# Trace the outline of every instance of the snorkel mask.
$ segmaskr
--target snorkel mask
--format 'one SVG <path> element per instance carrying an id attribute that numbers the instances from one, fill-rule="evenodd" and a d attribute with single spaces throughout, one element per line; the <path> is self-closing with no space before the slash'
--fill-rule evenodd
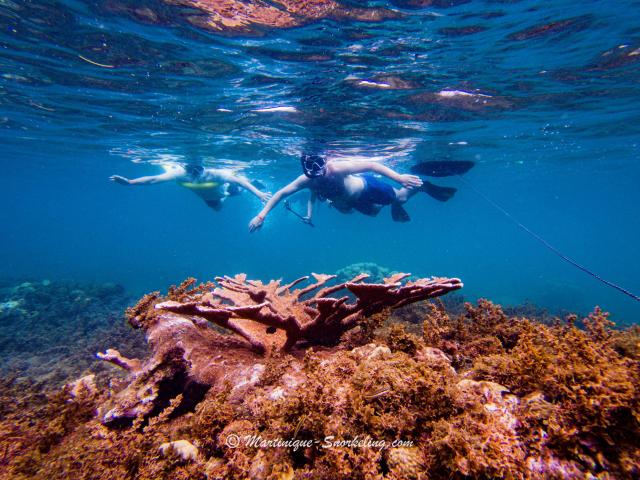
<path id="1" fill-rule="evenodd" d="M 326 160 L 322 156 L 316 155 L 303 154 L 301 157 L 301 163 L 304 175 L 309 178 L 317 178 L 324 175 L 326 171 Z"/>

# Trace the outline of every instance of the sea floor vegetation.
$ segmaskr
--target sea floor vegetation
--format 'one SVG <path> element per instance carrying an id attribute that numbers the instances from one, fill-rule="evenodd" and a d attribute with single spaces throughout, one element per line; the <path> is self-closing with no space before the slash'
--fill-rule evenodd
<path id="1" fill-rule="evenodd" d="M 398 273 L 377 284 L 365 284 L 363 276 L 329 287 L 332 276 L 315 276 L 314 285 L 293 289 L 300 282 L 263 284 L 240 276 L 197 285 L 191 280 L 169 290 L 168 295 L 149 294 L 126 312 L 131 325 L 144 332 L 149 345 L 145 357 L 131 358 L 109 348 L 100 353 L 104 361 L 118 365 L 125 374 L 88 374 L 59 388 L 43 392 L 42 386 L 9 376 L 0 383 L 0 477 L 10 479 L 359 479 L 572 478 L 631 479 L 640 477 L 640 328 L 616 330 L 607 313 L 597 308 L 583 320 L 573 316 L 544 323 L 505 313 L 501 307 L 483 299 L 474 304 L 455 301 L 454 314 L 436 297 L 462 286 L 457 279 L 419 279 L 407 282 Z M 128 341 L 116 335 L 112 347 L 126 346 Z M 340 290 L 348 292 L 342 297 L 332 296 Z"/>

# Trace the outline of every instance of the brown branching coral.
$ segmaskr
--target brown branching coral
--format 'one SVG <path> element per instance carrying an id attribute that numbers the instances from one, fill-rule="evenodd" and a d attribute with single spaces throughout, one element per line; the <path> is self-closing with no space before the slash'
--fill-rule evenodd
<path id="1" fill-rule="evenodd" d="M 342 334 L 356 326 L 361 319 L 379 312 L 388 307 L 394 308 L 442 295 L 462 287 L 460 280 L 445 278 L 422 279 L 402 285 L 401 281 L 409 274 L 396 274 L 384 279 L 384 283 L 378 284 L 361 283 L 368 275 L 360 275 L 347 282 L 323 288 L 306 300 L 305 297 L 324 285 L 336 276 L 312 274 L 316 282 L 303 288 L 292 289 L 300 283 L 306 281 L 310 277 L 302 277 L 286 285 L 281 285 L 279 281 L 272 281 L 266 284 L 258 281 L 247 281 L 245 275 L 217 278 L 218 286 L 212 291 L 183 302 L 171 301 L 156 304 L 155 308 L 183 315 L 191 315 L 201 317 L 235 333 L 247 340 L 252 347 L 260 352 L 265 352 L 271 348 L 289 350 L 299 341 L 317 344 L 337 341 Z M 349 303 L 349 295 L 336 298 L 328 296 L 345 289 L 356 297 L 355 303 Z"/>
<path id="2" fill-rule="evenodd" d="M 461 280 L 444 278 L 424 279 L 402 283 L 407 274 L 392 275 L 379 284 L 362 283 L 367 275 L 360 275 L 347 282 L 325 287 L 335 276 L 313 274 L 315 282 L 300 288 L 293 288 L 309 278 L 303 277 L 282 286 L 280 281 L 263 282 L 247 280 L 245 275 L 217 278 L 217 284 L 208 283 L 194 287 L 195 281 L 191 279 L 170 290 L 166 301 L 157 294 L 146 295 L 135 307 L 128 310 L 130 323 L 145 330 L 154 355 L 144 363 L 122 357 L 116 350 L 110 350 L 98 356 L 129 371 L 128 385 L 101 408 L 102 421 L 108 424 L 130 423 L 137 418 L 145 418 L 165 407 L 172 398 L 183 392 L 183 403 L 178 408 L 179 412 L 192 408 L 201 398 L 209 387 L 229 382 L 235 385 L 254 382 L 265 366 L 256 367 L 258 354 L 290 350 L 299 342 L 310 344 L 325 344 L 338 341 L 341 335 L 357 326 L 360 321 L 387 308 L 394 308 L 441 295 L 462 287 Z M 237 335 L 224 335 L 208 327 L 209 322 Z M 348 290 L 352 296 L 330 297 L 341 290 Z"/>

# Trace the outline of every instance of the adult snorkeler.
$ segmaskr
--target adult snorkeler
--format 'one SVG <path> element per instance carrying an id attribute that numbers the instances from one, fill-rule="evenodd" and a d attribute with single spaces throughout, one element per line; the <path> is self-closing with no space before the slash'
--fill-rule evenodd
<path id="1" fill-rule="evenodd" d="M 222 169 L 206 168 L 200 165 L 171 163 L 162 164 L 165 172 L 161 174 L 130 179 L 117 175 L 110 176 L 110 180 L 122 185 L 149 185 L 171 181 L 175 181 L 180 185 L 190 190 L 204 200 L 209 207 L 217 211 L 221 209 L 226 197 L 239 194 L 241 188 L 247 189 L 263 202 L 267 202 L 271 198 L 271 194 L 260 190 L 253 185 L 246 177 L 239 175 L 228 169 Z"/>
<path id="2" fill-rule="evenodd" d="M 408 174 L 400 174 L 388 167 L 377 162 L 352 160 L 328 160 L 323 156 L 312 154 L 302 154 L 301 159 L 303 174 L 274 194 L 261 211 L 249 224 L 249 230 L 253 232 L 260 228 L 269 212 L 283 199 L 303 189 L 310 189 L 310 194 L 305 221 L 310 223 L 313 213 L 313 206 L 317 199 L 329 201 L 334 208 L 343 213 L 350 213 L 354 210 L 370 216 L 376 216 L 385 205 L 390 205 L 393 221 L 404 222 L 411 220 L 402 205 L 415 193 L 422 191 L 442 201 L 447 201 L 455 193 L 455 189 L 437 186 L 422 180 L 419 176 Z M 375 174 L 382 175 L 401 185 L 399 189 L 379 179 Z"/>

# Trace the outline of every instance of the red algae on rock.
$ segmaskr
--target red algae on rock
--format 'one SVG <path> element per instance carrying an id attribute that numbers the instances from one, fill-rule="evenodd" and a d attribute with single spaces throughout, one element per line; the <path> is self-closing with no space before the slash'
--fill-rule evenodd
<path id="1" fill-rule="evenodd" d="M 640 473 L 640 362 L 637 352 L 638 330 L 614 331 L 606 313 L 597 309 L 577 328 L 574 317 L 566 324 L 547 325 L 505 314 L 500 307 L 482 299 L 477 305 L 466 304 L 465 312 L 451 317 L 440 305 L 428 303 L 398 310 L 391 322 L 388 308 L 364 313 L 341 337 L 325 343 L 313 337 L 298 340 L 287 348 L 258 349 L 235 330 L 204 320 L 200 313 L 183 309 L 213 308 L 210 296 L 221 284 L 195 285 L 193 280 L 171 290 L 166 297 L 151 293 L 128 312 L 131 323 L 145 330 L 153 355 L 137 364 L 111 350 L 105 356 L 129 371 L 129 378 L 93 388 L 89 378 L 48 396 L 7 383 L 0 385 L 0 451 L 6 452 L 0 464 L 1 478 L 94 479 L 336 479 L 637 478 Z M 279 314 L 289 308 L 276 291 L 291 299 L 294 287 L 236 279 L 228 285 L 260 305 L 267 301 Z M 179 312 L 154 307 L 170 300 Z M 415 315 L 423 317 L 423 333 L 416 332 Z M 384 284 L 377 284 L 375 298 L 388 291 Z M 407 287 L 392 277 L 395 291 Z M 341 304 L 327 303 L 326 307 L 338 312 Z M 226 309 L 238 309 L 238 305 L 228 300 Z M 256 312 L 244 304 L 241 311 Z M 403 314 L 414 322 L 402 323 Z"/>

